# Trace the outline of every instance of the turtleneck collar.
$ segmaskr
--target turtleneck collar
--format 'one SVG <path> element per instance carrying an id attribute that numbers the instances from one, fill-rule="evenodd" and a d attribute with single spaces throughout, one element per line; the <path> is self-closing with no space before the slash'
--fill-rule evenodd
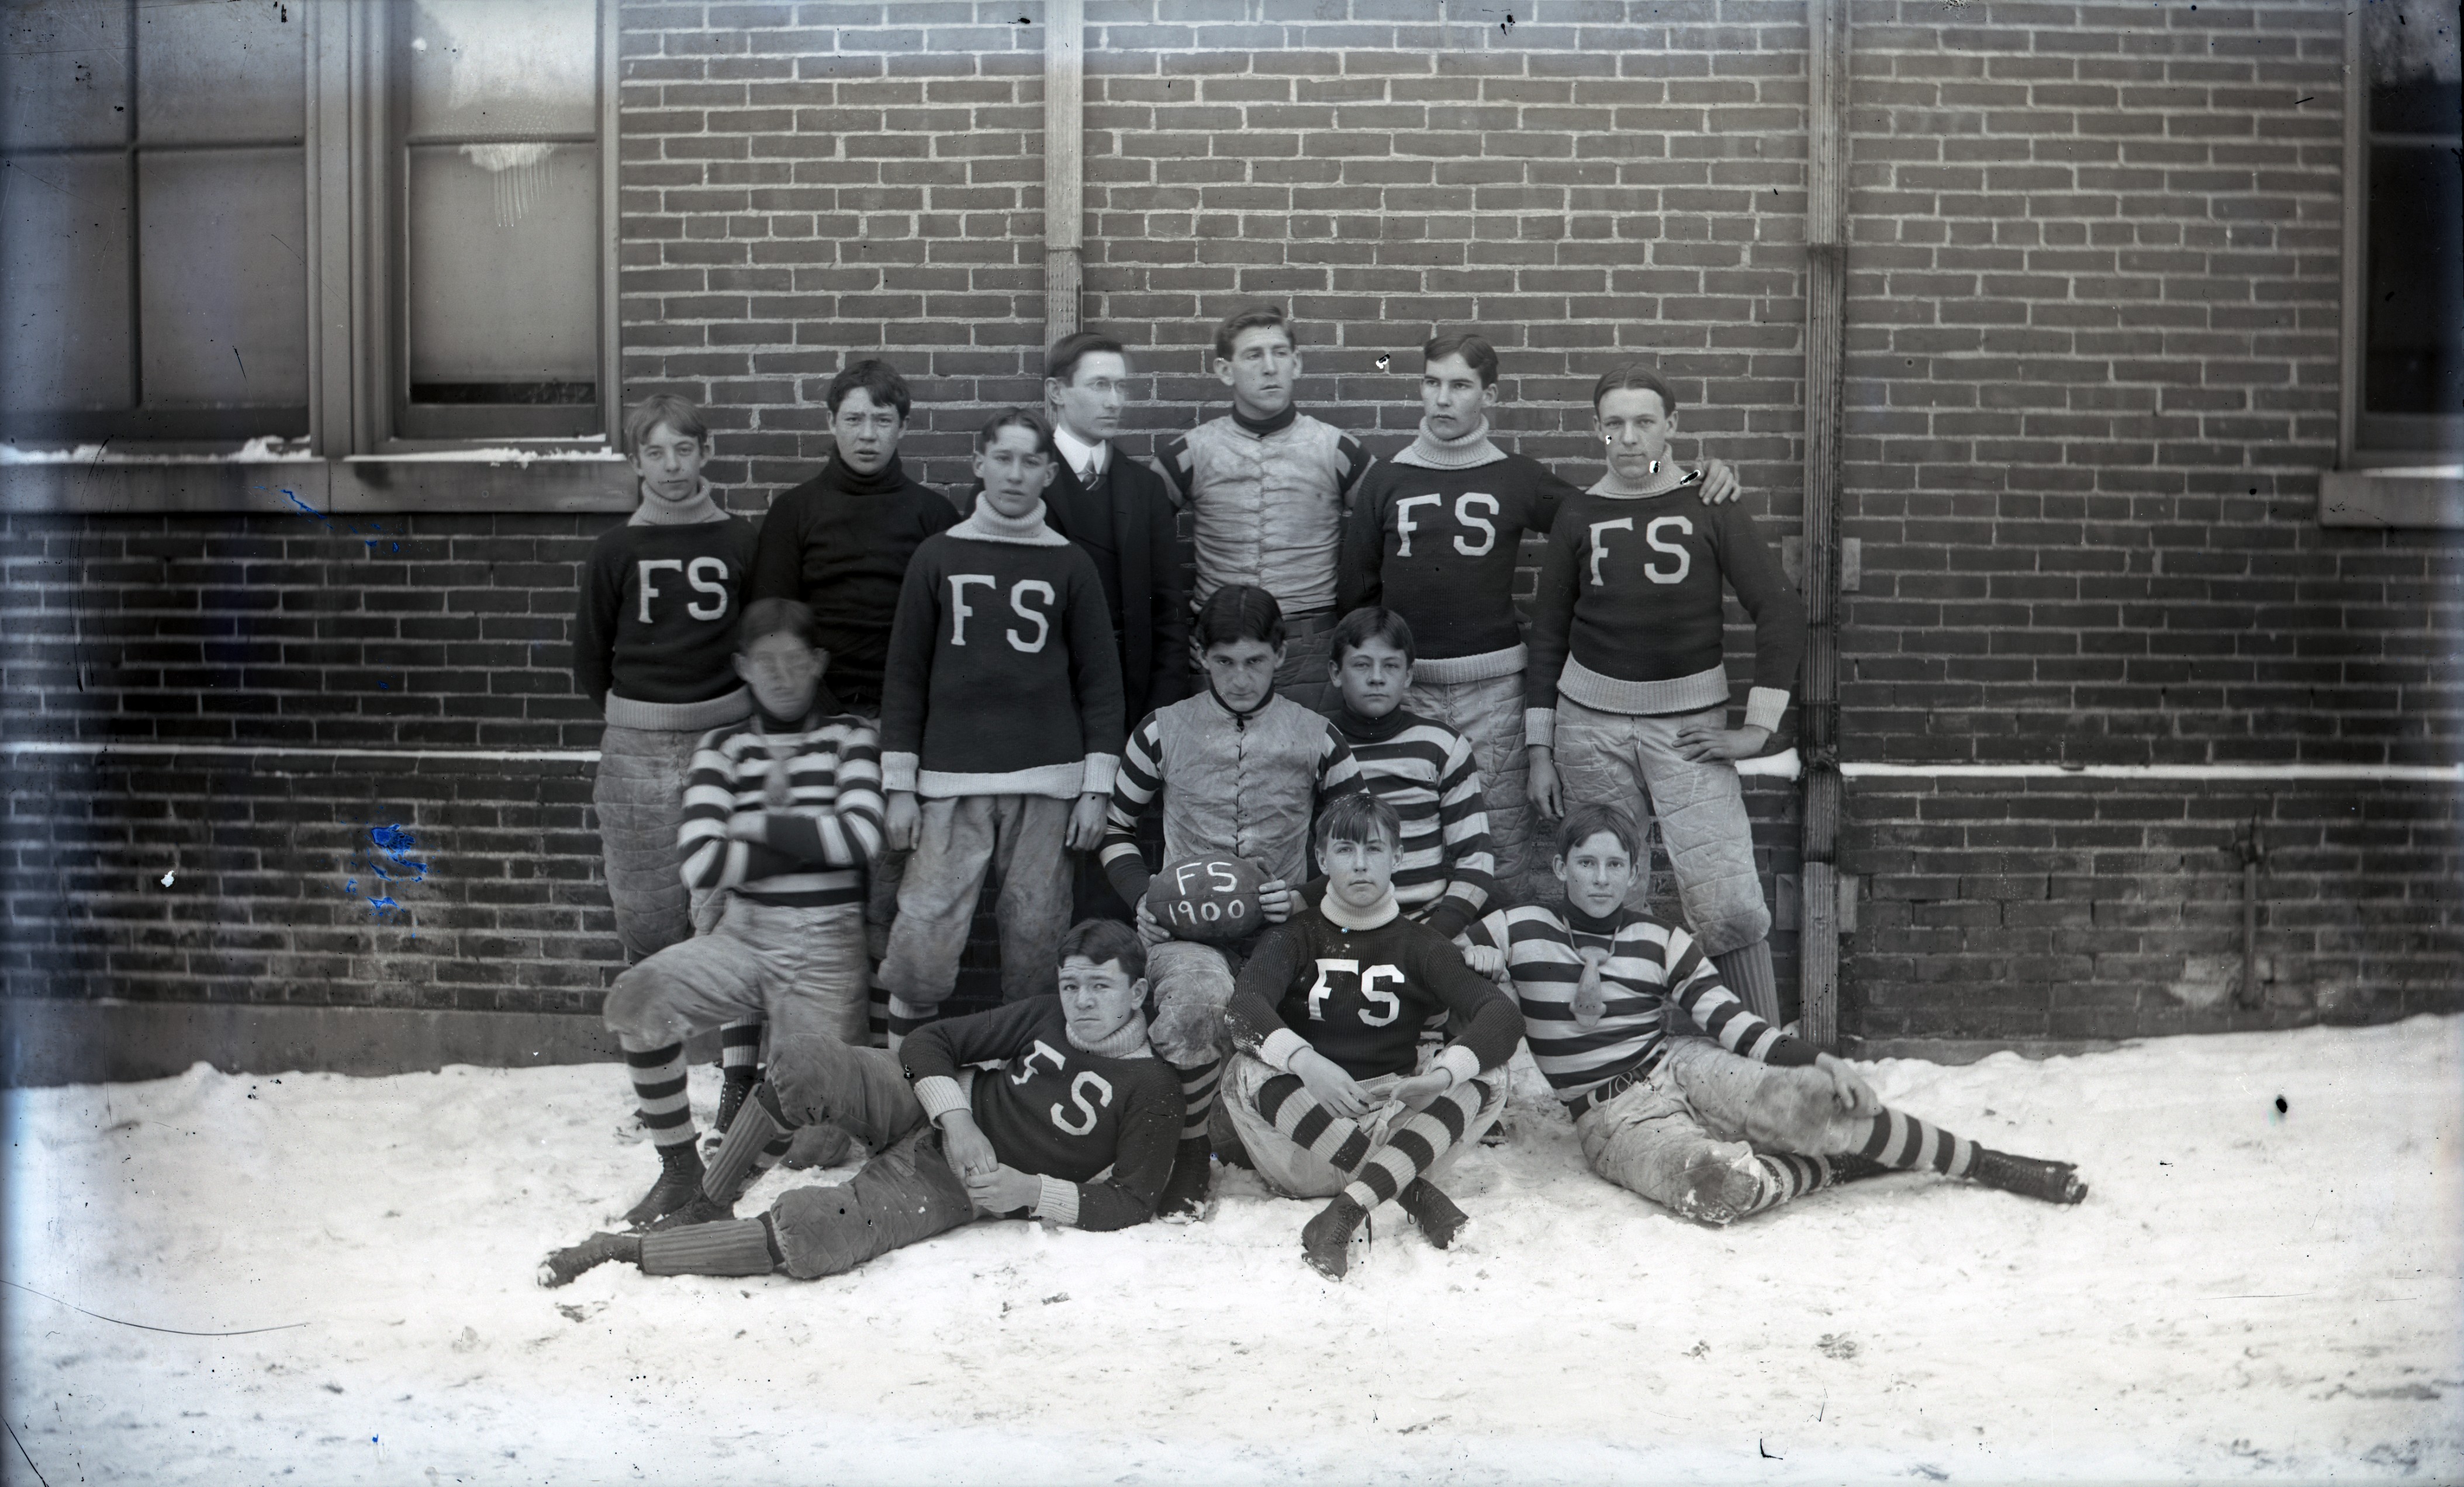
<path id="1" fill-rule="evenodd" d="M 1415 467 L 1438 469 L 1468 469 L 1502 460 L 1507 455 L 1489 440 L 1489 424 L 1485 416 L 1474 428 L 1455 439 L 1443 439 L 1432 433 L 1424 417 L 1413 444 L 1395 456 L 1395 463 Z"/>
<path id="2" fill-rule="evenodd" d="M 988 542 L 1038 546 L 1066 546 L 1067 540 L 1046 525 L 1047 506 L 1041 500 L 1027 513 L 1016 518 L 1004 517 L 979 491 L 970 515 L 951 529 L 952 536 Z"/>
<path id="3" fill-rule="evenodd" d="M 1341 702 L 1332 720 L 1348 740 L 1382 742 L 1392 739 L 1411 722 L 1411 716 L 1399 705 L 1381 718 L 1372 719 L 1358 713 L 1346 702 Z"/>
<path id="4" fill-rule="evenodd" d="M 1342 928 L 1352 930 L 1369 930 L 1380 927 L 1394 921 L 1400 913 L 1391 886 L 1378 903 L 1366 910 L 1353 911 L 1339 899 L 1330 886 L 1320 899 L 1319 911 L 1331 922 Z"/>
<path id="5" fill-rule="evenodd" d="M 1149 1056 L 1148 1034 L 1149 1023 L 1141 1010 L 1133 1013 L 1129 1021 L 1110 1034 L 1090 1044 L 1080 1044 L 1073 1033 L 1068 1035 L 1068 1041 L 1082 1052 L 1099 1056 L 1125 1059 Z"/>
<path id="6" fill-rule="evenodd" d="M 900 458 L 895 451 L 880 469 L 869 474 L 859 473 L 847 463 L 834 449 L 822 473 L 824 478 L 840 490 L 856 495 L 887 494 L 904 488 L 906 477 Z"/>
<path id="7" fill-rule="evenodd" d="M 1630 921 L 1632 916 L 1624 906 L 1620 905 L 1606 916 L 1595 917 L 1581 910 L 1569 899 L 1564 908 L 1565 917 L 1570 926 L 1580 932 L 1601 935 L 1612 935 Z"/>
<path id="8" fill-rule="evenodd" d="M 1663 458 L 1661 462 L 1659 475 L 1655 477 L 1668 482 L 1639 490 L 1626 486 L 1612 467 L 1587 493 L 1614 499 L 1646 499 L 1667 494 L 1700 482 L 1702 472 L 1684 470 L 1673 460 Z"/>
<path id="9" fill-rule="evenodd" d="M 1287 403 L 1282 411 L 1263 420 L 1254 420 L 1241 412 L 1236 404 L 1231 416 L 1240 428 L 1255 435 L 1263 436 L 1273 433 L 1290 426 L 1298 416 L 1297 403 Z"/>
<path id="10" fill-rule="evenodd" d="M 639 503 L 627 523 L 632 525 L 686 525 L 726 521 L 730 515 L 717 502 L 715 488 L 707 478 L 701 480 L 693 496 L 679 506 L 655 499 L 646 491 L 641 492 Z"/>

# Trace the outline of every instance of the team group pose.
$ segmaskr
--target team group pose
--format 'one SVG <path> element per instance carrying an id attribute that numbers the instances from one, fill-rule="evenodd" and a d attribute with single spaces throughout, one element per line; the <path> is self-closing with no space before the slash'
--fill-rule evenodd
<path id="1" fill-rule="evenodd" d="M 1293 404 L 1301 350 L 1283 313 L 1262 305 L 1227 317 L 1213 344 L 1232 411 L 1161 443 L 1153 469 L 1118 449 L 1131 361 L 1119 341 L 1082 332 L 1050 348 L 1043 410 L 1002 410 L 977 435 L 972 487 L 950 498 L 909 477 L 897 455 L 913 397 L 892 366 L 858 360 L 828 386 L 834 453 L 757 524 L 729 515 L 702 475 L 713 436 L 690 402 L 663 393 L 631 410 L 624 429 L 642 495 L 634 516 L 597 542 L 581 576 L 574 670 L 608 724 L 595 798 L 627 968 L 605 1003 L 660 1168 L 624 1224 L 548 1257 L 543 1285 L 619 1260 L 651 1274 L 830 1276 L 975 1219 L 1031 1219 L 1096 1231 L 1207 1217 L 1219 1160 L 1322 1208 L 1298 1228 L 1303 1259 L 1340 1278 L 1389 1205 L 1442 1250 L 1467 1221 L 1443 1186 L 1467 1148 L 1500 1139 L 1509 1060 L 1522 1044 L 1567 1111 L 1592 1170 L 1678 1216 L 1719 1226 L 1848 1179 L 1918 1168 L 2065 1205 L 2087 1192 L 2071 1165 L 1990 1151 L 1882 1102 L 1854 1069 L 1786 1027 L 1736 762 L 1771 746 L 1804 653 L 1804 611 L 1725 463 L 1676 461 L 1677 392 L 1645 362 L 1607 369 L 1591 398 L 1607 474 L 1583 489 L 1491 440 L 1501 360 L 1477 333 L 1428 342 L 1418 435 L 1386 462 Z M 995 879 L 1002 1006 L 942 1019 L 986 877 Z M 734 1207 L 762 1169 L 867 1152 L 848 1183 L 793 1189 L 754 1219 Z M 717 1128 L 701 1147 L 687 1101 L 686 1040 L 715 1030 L 723 1073 Z M 1731 592 L 1753 623 L 1751 685 L 1734 728 L 1723 634 Z M 1678 886 L 1679 922 L 1646 911 L 1654 832 Z M 1542 544 L 1527 626 L 1512 595 L 1526 538 Z"/>

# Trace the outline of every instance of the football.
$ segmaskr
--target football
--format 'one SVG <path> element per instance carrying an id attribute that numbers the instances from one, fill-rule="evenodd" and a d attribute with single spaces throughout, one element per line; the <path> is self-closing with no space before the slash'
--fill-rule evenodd
<path id="1" fill-rule="evenodd" d="M 1266 876 L 1257 864 L 1245 858 L 1222 856 L 1192 859 L 1168 866 L 1152 877 L 1145 900 L 1151 916 L 1178 939 L 1210 943 L 1227 943 L 1241 940 L 1264 925 L 1258 892 Z"/>

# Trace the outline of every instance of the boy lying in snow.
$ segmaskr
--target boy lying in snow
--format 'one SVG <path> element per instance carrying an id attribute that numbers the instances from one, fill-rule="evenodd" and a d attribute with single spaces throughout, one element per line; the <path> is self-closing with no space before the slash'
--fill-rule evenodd
<path id="1" fill-rule="evenodd" d="M 1465 1217 L 1438 1187 L 1461 1151 L 1493 1124 L 1505 1104 L 1505 1066 L 1522 1031 L 1512 1005 L 1464 966 L 1463 956 L 1442 934 L 1402 914 L 1391 884 L 1401 829 L 1394 809 L 1372 793 L 1353 791 L 1331 802 L 1316 820 L 1317 854 L 1326 871 L 1322 891 L 1265 936 L 1240 974 L 1226 1017 L 1237 1052 L 1226 1076 L 1226 1115 L 1261 1178 L 1281 1193 L 1332 1199 L 1302 1232 L 1305 1259 L 1337 1279 L 1347 1269 L 1351 1239 L 1377 1206 L 1394 1199 L 1438 1249 L 1450 1245 Z M 1421 1063 L 1417 1057 L 1422 1025 L 1450 1015 L 1462 1035 Z"/>
<path id="2" fill-rule="evenodd" d="M 1471 927 L 1465 959 L 1484 973 L 1510 976 L 1535 1062 L 1571 1111 L 1587 1164 L 1598 1174 L 1687 1218 L 1720 1226 L 1828 1185 L 1895 1169 L 1926 1168 L 2055 1203 L 2077 1204 L 2087 1194 L 2072 1165 L 1992 1152 L 1882 1104 L 1870 1086 L 1845 1063 L 1771 1026 L 1733 996 L 1689 933 L 1622 907 L 1640 862 L 1641 835 L 1632 817 L 1614 805 L 1591 804 L 1570 809 L 1559 830 L 1553 870 L 1567 891 L 1565 909 L 1531 904 L 1494 912 Z M 1671 1001 L 1711 1036 L 1666 1038 L 1663 1020 Z"/>
<path id="3" fill-rule="evenodd" d="M 599 1263 L 622 1259 L 651 1275 L 827 1276 L 980 1217 L 1032 1217 L 1101 1232 L 1149 1220 L 1172 1166 L 1181 1104 L 1177 1078 L 1147 1048 L 1145 953 L 1135 932 L 1113 921 L 1086 921 L 1067 931 L 1060 945 L 1059 996 L 1038 996 L 982 1013 L 927 1025 L 904 1040 L 905 1075 L 888 1051 L 848 1046 L 825 1032 L 775 1039 L 767 1076 L 735 1119 L 694 1201 L 648 1233 L 602 1233 L 547 1256 L 539 1283 L 560 1287 Z M 758 1219 L 734 1219 L 733 1203 L 749 1179 L 783 1156 L 797 1128 L 825 1121 L 841 1127 L 874 1154 L 847 1184 L 792 1189 Z"/>

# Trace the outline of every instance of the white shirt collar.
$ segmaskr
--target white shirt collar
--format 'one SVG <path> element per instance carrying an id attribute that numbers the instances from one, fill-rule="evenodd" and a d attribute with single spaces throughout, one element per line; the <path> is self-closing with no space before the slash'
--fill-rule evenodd
<path id="1" fill-rule="evenodd" d="M 1089 471 L 1090 458 L 1093 471 L 1099 474 L 1109 465 L 1109 441 L 1089 444 L 1080 439 L 1064 425 L 1055 424 L 1054 440 L 1063 457 L 1074 472 Z"/>

